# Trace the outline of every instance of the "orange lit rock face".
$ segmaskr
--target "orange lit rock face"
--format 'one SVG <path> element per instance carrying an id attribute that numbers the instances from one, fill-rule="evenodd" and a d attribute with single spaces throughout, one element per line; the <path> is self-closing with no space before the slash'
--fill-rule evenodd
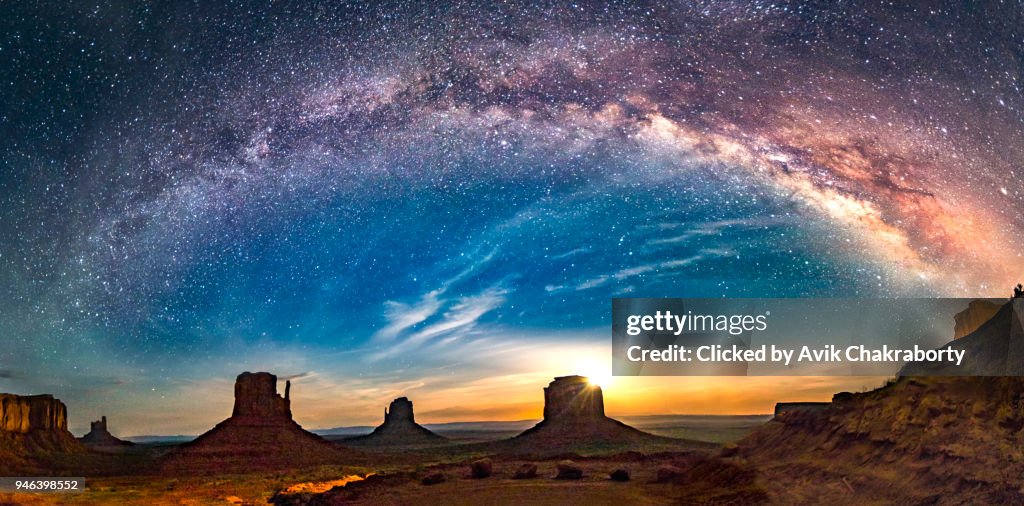
<path id="1" fill-rule="evenodd" d="M 24 434 L 37 430 L 52 431 L 67 431 L 67 413 L 65 405 L 59 400 L 49 395 L 22 396 L 10 394 L 0 394 L 0 431 Z"/>
<path id="2" fill-rule="evenodd" d="M 64 404 L 50 395 L 21 396 L 12 394 L 0 394 L 0 475 L 15 476 L 37 472 L 56 456 L 66 453 L 84 453 L 84 448 L 67 429 L 67 411 Z"/>
<path id="3" fill-rule="evenodd" d="M 544 389 L 545 396 L 544 419 L 547 420 L 562 417 L 604 417 L 603 395 L 601 388 L 588 382 L 587 378 L 580 376 L 557 377 L 549 386 Z"/>
<path id="4" fill-rule="evenodd" d="M 967 309 L 955 315 L 955 322 L 954 339 L 958 339 L 972 333 L 993 317 L 1000 310 L 1001 305 L 984 300 L 975 300 L 970 303 Z"/>

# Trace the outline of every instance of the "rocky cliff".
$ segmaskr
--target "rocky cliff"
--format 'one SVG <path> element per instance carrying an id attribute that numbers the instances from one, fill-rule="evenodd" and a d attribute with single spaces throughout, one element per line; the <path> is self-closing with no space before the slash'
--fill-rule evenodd
<path id="1" fill-rule="evenodd" d="M 67 429 L 67 411 L 65 405 L 59 400 L 50 395 L 21 396 L 12 394 L 0 394 L 0 473 L 19 473 L 44 471 L 52 460 L 59 459 L 68 454 L 83 453 L 84 449 Z"/>
<path id="2" fill-rule="evenodd" d="M 954 316 L 954 339 L 958 339 L 974 332 L 995 315 L 1003 305 L 986 300 L 974 300 L 969 303 L 968 308 Z"/>
<path id="3" fill-rule="evenodd" d="M 346 440 L 345 444 L 351 446 L 393 446 L 397 447 L 408 446 L 419 446 L 441 444 L 445 443 L 447 439 L 432 432 L 416 423 L 413 408 L 413 404 L 407 397 L 401 397 L 392 401 L 389 407 L 385 409 L 383 423 L 374 429 L 371 434 Z"/>
<path id="4" fill-rule="evenodd" d="M 289 395 L 291 385 L 287 382 L 284 397 L 277 393 L 277 376 L 265 372 L 253 373 L 245 372 L 237 377 L 235 385 L 235 402 L 232 416 L 191 442 L 168 454 L 163 460 L 161 467 L 164 472 L 176 474 L 205 472 L 213 470 L 224 472 L 242 472 L 260 470 L 293 468 L 324 464 L 352 463 L 353 453 L 305 430 L 292 420 Z"/>
<path id="5" fill-rule="evenodd" d="M 1024 377 L 1018 375 L 1024 365 L 1024 299 L 1016 298 L 999 307 L 996 313 L 971 333 L 946 345 L 967 348 L 970 362 L 962 373 L 1005 376 L 925 377 L 920 373 L 947 373 L 937 364 L 918 364 L 905 366 L 900 376 L 880 388 L 865 392 L 836 394 L 831 404 L 820 409 L 783 411 L 732 449 L 745 462 L 754 463 L 773 486 L 777 502 L 790 504 L 851 503 L 958 504 L 1024 504 Z"/>
<path id="6" fill-rule="evenodd" d="M 939 363 L 917 362 L 908 364 L 901 369 L 899 376 L 955 375 L 966 376 L 1015 376 L 1024 375 L 1024 298 L 1015 298 L 999 307 L 995 314 L 971 333 L 949 343 L 942 347 L 966 351 L 963 364 L 959 366 L 943 362 Z"/>
<path id="7" fill-rule="evenodd" d="M 50 395 L 44 395 L 22 396 L 10 394 L 0 394 L 0 430 L 11 433 L 26 434 L 34 430 L 53 431 L 67 431 L 67 414 L 65 405 L 59 400 Z"/>
<path id="8" fill-rule="evenodd" d="M 776 483 L 779 503 L 843 503 L 855 498 L 863 503 L 946 504 L 1024 504 L 1024 410 L 1024 377 L 904 377 L 872 392 L 837 394 L 827 409 L 785 411 L 739 443 L 737 451 L 742 460 L 755 463 L 769 482 Z"/>

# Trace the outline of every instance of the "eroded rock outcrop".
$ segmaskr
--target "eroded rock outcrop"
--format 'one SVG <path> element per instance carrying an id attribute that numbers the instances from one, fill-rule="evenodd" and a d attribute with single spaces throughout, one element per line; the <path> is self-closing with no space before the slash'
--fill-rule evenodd
<path id="1" fill-rule="evenodd" d="M 416 423 L 413 408 L 413 404 L 407 397 L 401 397 L 393 400 L 384 413 L 384 422 L 369 435 L 353 438 L 345 441 L 346 445 L 357 446 L 417 446 L 438 444 L 445 443 L 447 439 L 436 434 Z"/>
<path id="2" fill-rule="evenodd" d="M 1024 362 L 1024 299 L 1015 298 L 1000 306 L 995 314 L 971 333 L 946 345 L 968 350 L 961 374 L 978 374 L 964 377 L 927 377 L 922 375 L 950 373 L 945 364 L 914 363 L 904 367 L 899 377 L 880 388 L 862 393 L 839 392 L 824 409 L 784 411 L 736 445 L 735 454 L 766 472 L 767 480 L 779 483 L 775 489 L 793 494 L 777 498 L 780 503 L 798 502 L 809 493 L 811 484 L 844 483 L 833 496 L 816 495 L 818 502 L 840 501 L 854 490 L 862 502 L 950 504 L 1024 504 L 1024 376 L 1020 376 Z M 830 489 L 820 485 L 815 491 L 826 494 Z M 895 480 L 879 480 L 879 476 L 899 477 Z"/>
<path id="3" fill-rule="evenodd" d="M 91 422 L 90 425 L 90 432 L 78 440 L 88 446 L 95 447 L 109 447 L 132 446 L 131 442 L 122 440 L 112 435 L 108 430 L 106 416 L 102 416 L 100 420 Z"/>
<path id="4" fill-rule="evenodd" d="M 12 394 L 0 394 L 0 430 L 13 433 L 24 434 L 37 430 L 50 431 L 67 431 L 67 413 L 65 405 L 59 400 L 50 395 L 21 396 Z"/>
<path id="5" fill-rule="evenodd" d="M 946 362 L 917 362 L 909 363 L 900 370 L 899 376 L 957 375 L 964 376 L 1024 376 L 1024 298 L 1014 298 L 999 307 L 994 315 L 969 334 L 946 344 L 943 348 L 947 348 L 966 351 L 963 362 L 960 366 Z"/>
<path id="6" fill-rule="evenodd" d="M 954 339 L 958 339 L 974 332 L 990 319 L 998 312 L 1003 305 L 986 300 L 974 300 L 969 303 L 968 308 L 954 316 Z"/>
<path id="7" fill-rule="evenodd" d="M 599 386 L 591 384 L 585 377 L 579 376 L 556 377 L 544 390 L 545 397 L 544 414 L 545 420 L 563 417 L 576 417 L 597 418 L 604 417 L 603 392 Z"/>
<path id="8" fill-rule="evenodd" d="M 616 449 L 628 449 L 636 445 L 655 446 L 676 449 L 689 446 L 703 446 L 699 443 L 657 436 L 643 432 L 605 415 L 603 393 L 600 386 L 591 383 L 583 376 L 556 377 L 544 390 L 545 403 L 543 421 L 512 439 L 503 451 L 520 454 L 533 454 L 537 455 L 581 451 L 602 451 Z"/>
<path id="9" fill-rule="evenodd" d="M 0 394 L 0 473 L 36 472 L 47 467 L 47 463 L 52 459 L 59 459 L 61 455 L 79 453 L 86 451 L 67 429 L 67 410 L 64 403 L 50 395 L 23 396 L 11 394 Z"/>
<path id="10" fill-rule="evenodd" d="M 170 473 L 217 471 L 232 472 L 292 468 L 333 463 L 350 463 L 353 453 L 305 430 L 292 420 L 290 405 L 290 382 L 286 384 L 284 397 L 277 393 L 277 376 L 264 372 L 253 373 L 245 372 L 237 377 L 235 385 L 235 400 L 232 416 L 193 441 L 168 454 L 162 463 L 162 470 Z"/>
<path id="11" fill-rule="evenodd" d="M 283 397 L 277 393 L 277 376 L 264 372 L 253 373 L 245 372 L 237 377 L 234 388 L 235 396 L 232 418 L 245 418 L 249 417 L 265 419 L 291 419 L 290 400 L 290 381 L 286 381 L 285 396 Z"/>

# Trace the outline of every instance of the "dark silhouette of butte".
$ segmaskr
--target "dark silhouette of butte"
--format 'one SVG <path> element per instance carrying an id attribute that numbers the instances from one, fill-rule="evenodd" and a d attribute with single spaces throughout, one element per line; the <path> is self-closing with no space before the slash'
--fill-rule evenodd
<path id="1" fill-rule="evenodd" d="M 662 437 L 643 432 L 606 416 L 604 411 L 603 394 L 600 386 L 590 383 L 586 377 L 575 375 L 555 378 L 545 389 L 544 419 L 536 425 L 510 440 L 512 453 L 565 452 L 591 448 L 599 449 L 640 444 L 650 444 L 683 443 L 683 440 Z"/>
<path id="2" fill-rule="evenodd" d="M 384 422 L 373 430 L 371 434 L 346 440 L 345 444 L 356 446 L 413 446 L 445 443 L 447 439 L 430 431 L 415 422 L 412 402 L 407 397 L 401 397 L 392 401 L 389 408 L 384 409 Z"/>
<path id="3" fill-rule="evenodd" d="M 90 432 L 78 440 L 90 447 L 107 447 L 132 446 L 134 443 L 120 439 L 112 435 L 108 430 L 106 416 L 102 416 L 100 420 L 91 422 L 90 425 Z"/>
<path id="4" fill-rule="evenodd" d="M 161 466 L 167 472 L 191 472 L 213 470 L 224 472 L 237 472 L 258 469 L 278 469 L 344 462 L 352 453 L 305 430 L 292 419 L 289 396 L 290 382 L 286 383 L 285 396 L 277 394 L 277 376 L 266 372 L 245 372 L 237 377 L 235 385 L 235 400 L 232 416 L 191 442 L 168 454 Z"/>

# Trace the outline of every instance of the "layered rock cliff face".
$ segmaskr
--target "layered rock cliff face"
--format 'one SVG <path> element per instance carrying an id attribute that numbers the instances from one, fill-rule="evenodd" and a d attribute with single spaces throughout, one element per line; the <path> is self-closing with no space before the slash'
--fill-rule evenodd
<path id="1" fill-rule="evenodd" d="M 774 487 L 779 503 L 801 504 L 849 501 L 853 497 L 864 503 L 951 504 L 1024 504 L 1024 376 L 916 377 L 926 366 L 905 366 L 901 376 L 880 388 L 868 392 L 835 394 L 831 405 L 819 410 L 794 410 L 781 413 L 740 443 L 735 450 L 745 461 L 755 463 Z M 968 350 L 969 370 L 978 373 L 1018 374 L 1024 364 L 1024 334 L 1022 330 L 1024 299 L 1015 299 L 1005 304 L 975 331 L 946 346 L 963 346 Z"/>
<path id="2" fill-rule="evenodd" d="M 1003 305 L 986 300 L 976 300 L 969 303 L 968 308 L 961 312 L 955 315 L 954 339 L 958 339 L 974 332 L 995 315 Z"/>
<path id="3" fill-rule="evenodd" d="M 133 443 L 119 439 L 112 435 L 108 430 L 106 416 L 102 416 L 101 420 L 90 422 L 90 432 L 78 440 L 88 446 L 93 447 L 111 447 L 132 446 Z"/>
<path id="4" fill-rule="evenodd" d="M 639 445 L 649 448 L 653 445 L 673 449 L 704 446 L 695 442 L 661 437 L 643 432 L 605 415 L 602 389 L 581 376 L 556 377 L 544 390 L 545 398 L 544 419 L 536 425 L 512 439 L 505 451 L 522 454 L 544 454 L 634 449 Z"/>
<path id="5" fill-rule="evenodd" d="M 405 397 L 401 397 L 392 401 L 389 407 L 385 409 L 383 424 L 375 428 L 371 434 L 346 440 L 344 444 L 352 446 L 393 446 L 398 447 L 431 445 L 445 443 L 447 439 L 432 432 L 416 423 L 413 408 L 413 403 Z"/>
<path id="6" fill-rule="evenodd" d="M 882 388 L 870 392 L 837 394 L 829 408 L 818 410 L 798 410 L 782 413 L 738 444 L 738 452 L 745 461 L 754 463 L 766 474 L 766 480 L 777 484 L 779 503 L 826 503 L 855 497 L 864 503 L 951 504 L 1024 504 L 1024 377 L 903 377 Z"/>
<path id="7" fill-rule="evenodd" d="M 67 414 L 65 405 L 60 401 L 49 395 L 20 396 L 11 394 L 0 394 L 0 431 L 22 434 L 26 434 L 34 430 L 55 431 L 67 431 Z"/>
<path id="8" fill-rule="evenodd" d="M 67 429 L 67 411 L 64 404 L 50 395 L 21 396 L 10 394 L 0 394 L 0 473 L 6 474 L 45 471 L 50 461 L 60 459 L 63 455 L 81 453 L 85 450 Z"/>
<path id="9" fill-rule="evenodd" d="M 215 470 L 223 472 L 243 472 L 255 470 L 279 469 L 336 463 L 351 463 L 352 453 L 305 430 L 292 420 L 289 395 L 290 383 L 286 383 L 285 397 L 277 394 L 277 377 L 267 372 L 252 373 L 246 372 L 237 377 L 235 385 L 235 402 L 232 416 L 191 442 L 168 454 L 162 462 L 161 469 L 169 473 L 194 473 Z"/>
<path id="10" fill-rule="evenodd" d="M 908 364 L 901 369 L 900 376 L 921 376 L 930 375 L 1017 376 L 1024 375 L 1024 298 L 1014 298 L 998 308 L 994 315 L 969 334 L 948 343 L 943 348 L 962 350 L 966 352 L 962 366 L 958 366 L 944 362 L 939 363 L 917 362 Z"/>

